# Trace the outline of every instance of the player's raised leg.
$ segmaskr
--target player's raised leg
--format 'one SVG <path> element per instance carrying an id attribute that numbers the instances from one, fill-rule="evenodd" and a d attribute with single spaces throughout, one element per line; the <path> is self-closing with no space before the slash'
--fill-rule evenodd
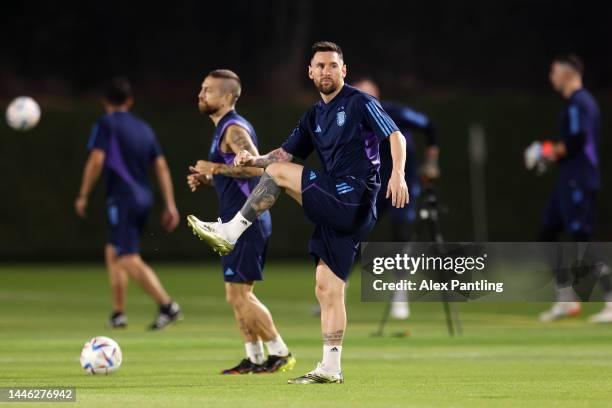
<path id="1" fill-rule="evenodd" d="M 182 312 L 178 303 L 174 302 L 168 294 L 155 273 L 142 259 L 139 254 L 128 254 L 119 257 L 117 263 L 121 269 L 127 270 L 131 277 L 136 280 L 139 284 L 154 300 L 159 306 L 159 312 L 157 317 L 150 327 L 153 330 L 162 329 L 171 323 L 182 319 Z"/>
<path id="2" fill-rule="evenodd" d="M 239 212 L 228 223 L 216 222 L 202 222 L 192 215 L 188 215 L 188 222 L 194 233 L 207 243 L 217 252 L 221 255 L 226 255 L 232 251 L 238 238 L 249 228 L 259 215 L 268 210 L 274 205 L 281 191 L 284 190 L 301 205 L 301 181 L 303 166 L 293 163 L 283 162 L 269 164 L 261 177 L 259 182 Z"/>
<path id="3" fill-rule="evenodd" d="M 128 284 L 128 273 L 118 265 L 116 252 L 113 246 L 108 243 L 105 247 L 105 261 L 109 276 L 109 282 L 111 287 L 112 305 L 113 311 L 109 320 L 108 325 L 112 328 L 125 328 L 127 325 L 127 318 L 125 314 L 125 300 Z"/>
<path id="4" fill-rule="evenodd" d="M 344 298 L 344 292 L 345 282 L 335 275 L 332 271 L 323 261 L 319 261 L 316 271 L 316 296 L 321 308 L 321 326 L 323 341 L 323 361 L 313 370 L 300 377 L 289 380 L 288 384 L 343 383 L 343 378 L 341 367 L 341 359 L 342 345 L 346 324 L 346 312 Z"/>

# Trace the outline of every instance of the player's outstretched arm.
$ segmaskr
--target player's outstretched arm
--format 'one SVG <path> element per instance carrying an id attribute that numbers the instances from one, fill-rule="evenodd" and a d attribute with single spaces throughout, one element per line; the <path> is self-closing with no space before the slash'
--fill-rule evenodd
<path id="1" fill-rule="evenodd" d="M 105 154 L 104 150 L 95 148 L 91 152 L 83 170 L 83 175 L 78 197 L 75 201 L 75 210 L 78 216 L 85 218 L 88 204 L 88 197 L 95 184 L 99 178 L 103 168 L 105 159 Z"/>
<path id="2" fill-rule="evenodd" d="M 388 183 L 386 198 L 391 197 L 392 205 L 397 208 L 403 208 L 409 201 L 408 189 L 406 184 L 404 171 L 406 158 L 406 141 L 403 135 L 398 131 L 394 131 L 389 137 L 391 152 L 393 163 L 392 173 Z"/>
<path id="3" fill-rule="evenodd" d="M 245 150 L 242 151 L 236 155 L 234 164 L 237 166 L 249 166 L 261 168 L 265 168 L 273 163 L 282 162 L 289 162 L 293 160 L 293 155 L 287 152 L 282 148 L 278 148 L 265 155 L 260 156 L 254 155 Z"/>
<path id="4" fill-rule="evenodd" d="M 201 174 L 212 175 L 221 175 L 234 178 L 249 178 L 261 176 L 263 172 L 260 168 L 250 167 L 242 167 L 204 161 L 198 161 L 195 167 Z M 238 154 L 242 151 L 246 151 L 255 156 L 258 155 L 258 151 L 249 134 L 243 127 L 236 125 L 232 125 L 227 128 L 221 143 L 221 146 L 226 149 L 230 149 L 234 154 Z"/>
<path id="5" fill-rule="evenodd" d="M 170 232 L 176 228 L 180 219 L 178 211 L 176 207 L 173 189 L 173 185 L 169 168 L 165 159 L 163 156 L 158 156 L 155 162 L 155 170 L 162 195 L 165 205 L 164 211 L 162 215 L 162 224 L 167 231 Z"/>

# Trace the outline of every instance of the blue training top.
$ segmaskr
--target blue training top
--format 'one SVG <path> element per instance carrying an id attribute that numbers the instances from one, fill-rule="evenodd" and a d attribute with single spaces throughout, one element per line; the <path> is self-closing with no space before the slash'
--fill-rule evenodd
<path id="1" fill-rule="evenodd" d="M 250 194 L 259 181 L 259 177 L 255 177 L 246 179 L 233 178 L 221 175 L 214 175 L 214 185 L 218 199 L 218 204 L 220 216 L 223 222 L 229 221 L 242 207 Z M 234 110 L 230 111 L 219 121 L 215 130 L 209 153 L 209 160 L 213 162 L 233 165 L 235 154 L 221 151 L 220 145 L 226 130 L 229 126 L 234 125 L 240 126 L 247 131 L 256 147 L 258 147 L 257 137 L 254 129 L 251 124 Z M 259 216 L 259 220 L 265 237 L 271 235 L 271 217 L 268 210 Z"/>
<path id="2" fill-rule="evenodd" d="M 597 102 L 587 90 L 583 88 L 573 93 L 569 99 L 561 114 L 560 120 L 561 134 L 560 140 L 565 143 L 568 155 L 559 160 L 559 176 L 561 180 L 574 180 L 581 186 L 596 190 L 601 187 L 600 173 L 598 161 L 599 137 L 601 123 L 600 112 Z"/>
<path id="3" fill-rule="evenodd" d="M 295 129 L 282 146 L 285 151 L 304 160 L 316 149 L 326 174 L 336 177 L 351 176 L 364 181 L 374 194 L 371 200 L 375 202 L 377 192 L 380 187 L 380 177 L 378 172 L 380 165 L 379 142 L 385 139 L 393 132 L 398 131 L 398 127 L 382 108 L 379 102 L 373 97 L 349 85 L 344 85 L 338 94 L 328 103 L 319 101 L 303 115 Z"/>
<path id="4" fill-rule="evenodd" d="M 134 200 L 142 205 L 151 205 L 153 200 L 149 182 L 148 168 L 156 158 L 163 155 L 161 148 L 152 129 L 147 123 L 128 112 L 119 111 L 102 115 L 94 125 L 88 144 L 88 150 L 101 149 L 106 153 L 104 171 L 106 182 L 106 193 L 108 197 L 120 199 Z"/>

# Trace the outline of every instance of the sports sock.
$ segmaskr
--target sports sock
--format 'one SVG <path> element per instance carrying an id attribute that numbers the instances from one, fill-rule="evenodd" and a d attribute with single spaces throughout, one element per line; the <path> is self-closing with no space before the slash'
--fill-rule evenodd
<path id="1" fill-rule="evenodd" d="M 261 340 L 258 341 L 245 343 L 246 354 L 250 361 L 256 364 L 263 364 L 264 360 L 264 351 L 263 344 Z"/>
<path id="2" fill-rule="evenodd" d="M 571 286 L 567 286 L 563 287 L 558 287 L 557 290 L 557 302 L 576 302 L 577 300 L 577 296 Z"/>
<path id="3" fill-rule="evenodd" d="M 604 263 L 600 262 L 594 265 L 594 272 L 598 279 L 598 282 L 604 294 L 604 300 L 608 303 L 612 301 L 612 289 L 611 274 L 610 267 Z"/>
<path id="4" fill-rule="evenodd" d="M 393 297 L 392 301 L 395 302 L 407 302 L 408 300 L 408 296 L 406 291 L 400 290 L 396 290 L 393 295 Z"/>
<path id="5" fill-rule="evenodd" d="M 222 224 L 227 239 L 231 242 L 236 242 L 238 239 L 247 228 L 249 228 L 252 223 L 252 221 L 247 220 L 239 211 L 233 219 L 226 223 Z"/>
<path id="6" fill-rule="evenodd" d="M 280 193 L 281 189 L 270 175 L 265 170 L 259 182 L 250 195 L 240 211 L 246 220 L 252 223 L 259 215 L 273 206 Z"/>
<path id="7" fill-rule="evenodd" d="M 289 355 L 289 351 L 286 345 L 280 335 L 277 335 L 274 339 L 264 342 L 268 350 L 268 354 L 278 356 L 285 357 Z"/>
<path id="8" fill-rule="evenodd" d="M 323 356 L 322 369 L 329 373 L 335 374 L 341 372 L 341 358 L 342 346 L 332 345 L 323 345 Z"/>

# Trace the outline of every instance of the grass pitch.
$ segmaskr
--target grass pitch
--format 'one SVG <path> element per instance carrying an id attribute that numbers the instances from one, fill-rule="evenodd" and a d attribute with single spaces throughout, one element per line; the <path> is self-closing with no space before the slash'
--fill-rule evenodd
<path id="1" fill-rule="evenodd" d="M 270 262 L 265 282 L 257 286 L 256 293 L 271 310 L 280 331 L 299 362 L 292 372 L 272 375 L 220 376 L 219 370 L 235 364 L 243 357 L 244 348 L 223 295 L 222 277 L 218 265 L 154 265 L 166 287 L 184 309 L 185 321 L 155 334 L 144 330 L 157 313 L 153 303 L 131 282 L 128 305 L 129 328 L 115 332 L 104 327 L 110 311 L 109 291 L 102 265 L 0 266 L 0 387 L 74 386 L 77 390 L 77 402 L 66 406 L 168 407 L 173 406 L 230 407 L 491 407 L 573 407 L 610 406 L 612 399 L 612 326 L 594 326 L 580 318 L 547 325 L 538 324 L 534 316 L 546 305 L 481 303 L 460 305 L 465 334 L 460 338 L 448 338 L 440 305 L 436 303 L 411 304 L 412 317 L 407 322 L 390 322 L 388 333 L 409 331 L 410 337 L 371 337 L 384 304 L 359 302 L 359 276 L 355 272 L 348 291 L 349 328 L 342 355 L 346 384 L 334 385 L 293 386 L 285 384 L 287 379 L 313 369 L 321 354 L 319 322 L 311 313 L 314 300 L 313 269 L 310 265 L 286 265 Z M 124 355 L 123 367 L 111 376 L 88 376 L 79 366 L 80 348 L 88 338 L 104 334 L 118 340 Z M 601 304 L 585 305 L 585 314 L 596 311 Z"/>

